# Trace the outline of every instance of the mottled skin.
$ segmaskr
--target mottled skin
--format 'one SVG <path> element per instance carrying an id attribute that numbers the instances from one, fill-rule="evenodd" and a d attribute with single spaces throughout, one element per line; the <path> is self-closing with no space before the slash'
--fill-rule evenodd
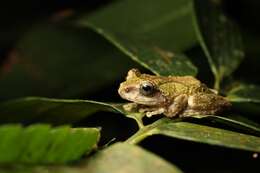
<path id="1" fill-rule="evenodd" d="M 192 76 L 181 76 L 183 77 L 174 76 L 164 77 L 145 74 L 141 74 L 137 69 L 131 69 L 126 77 L 126 81 L 121 83 L 118 92 L 121 97 L 125 99 L 134 102 L 124 106 L 128 111 L 132 111 L 135 109 L 140 112 L 145 112 L 148 117 L 159 114 L 163 114 L 169 117 L 173 117 L 178 116 L 182 117 L 196 115 L 209 115 L 216 114 L 220 112 L 227 107 L 231 106 L 230 102 L 227 101 L 223 96 L 217 95 L 217 91 L 211 89 Z"/>

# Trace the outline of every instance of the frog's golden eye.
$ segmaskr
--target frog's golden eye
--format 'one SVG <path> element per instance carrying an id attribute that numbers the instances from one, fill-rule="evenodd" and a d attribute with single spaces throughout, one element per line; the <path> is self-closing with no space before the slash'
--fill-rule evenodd
<path id="1" fill-rule="evenodd" d="M 153 94 L 155 90 L 155 88 L 153 84 L 149 82 L 144 82 L 140 84 L 140 93 L 145 96 L 148 96 Z"/>

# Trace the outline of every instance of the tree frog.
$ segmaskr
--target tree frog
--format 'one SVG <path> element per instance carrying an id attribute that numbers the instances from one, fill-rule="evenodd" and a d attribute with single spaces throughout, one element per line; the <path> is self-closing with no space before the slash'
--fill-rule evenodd
<path id="1" fill-rule="evenodd" d="M 225 97 L 218 95 L 217 91 L 209 88 L 204 84 L 197 79 L 191 76 L 167 76 L 169 77 L 151 75 L 145 74 L 141 74 L 137 68 L 129 70 L 125 81 L 121 83 L 118 92 L 122 98 L 133 102 L 124 106 L 127 111 L 133 111 L 135 108 L 135 111 L 142 112 L 148 117 L 159 114 L 163 114 L 168 117 L 182 117 L 198 115 L 214 115 L 231 106 L 231 104 Z"/>

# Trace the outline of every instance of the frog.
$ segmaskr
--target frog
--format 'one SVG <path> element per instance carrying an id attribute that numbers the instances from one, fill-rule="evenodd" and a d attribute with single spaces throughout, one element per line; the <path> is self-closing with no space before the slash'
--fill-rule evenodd
<path id="1" fill-rule="evenodd" d="M 208 87 L 198 79 L 192 76 L 162 76 L 146 74 L 142 74 L 139 70 L 134 68 L 128 71 L 125 82 L 120 83 L 118 90 L 119 95 L 124 99 L 130 101 L 130 103 L 124 105 L 124 109 L 131 112 L 135 111 L 137 112 L 144 113 L 147 117 L 151 117 L 155 115 L 164 115 L 169 118 L 176 117 L 187 117 L 199 115 L 215 115 L 220 113 L 224 110 L 230 108 L 231 104 L 224 96 L 219 95 L 217 90 L 212 89 Z"/>

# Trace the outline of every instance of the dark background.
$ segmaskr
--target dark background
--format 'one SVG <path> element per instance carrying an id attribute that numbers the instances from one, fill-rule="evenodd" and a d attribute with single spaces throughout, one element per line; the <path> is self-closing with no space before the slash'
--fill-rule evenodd
<path id="1" fill-rule="evenodd" d="M 163 157 L 167 160 L 174 163 L 186 172 L 256 172 L 260 172 L 260 158 L 253 158 L 253 153 L 249 152 L 212 146 L 169 138 L 160 136 L 154 136 L 143 141 L 141 145 Z M 0 17 L 1 21 L 0 34 L 0 62 L 3 63 L 16 42 L 33 24 L 55 17 L 60 17 L 68 15 L 72 13 L 80 14 L 82 12 L 91 12 L 98 8 L 101 8 L 113 0 L 80 0 L 68 1 L 70 0 L 38 1 L 30 0 L 26 1 L 10 0 L 0 2 Z M 239 79 L 253 81 L 260 84 L 259 71 L 260 65 L 258 61 L 260 53 L 259 45 L 260 41 L 260 19 L 260 1 L 254 0 L 236 0 L 238 1 L 225 0 L 223 7 L 226 13 L 238 23 L 241 29 L 246 51 L 246 59 L 240 66 L 234 75 Z M 134 122 L 116 115 L 100 116 L 105 113 L 101 112 L 82 121 L 75 124 L 74 126 L 102 126 L 102 133 L 101 146 L 105 144 L 115 137 L 118 140 L 124 140 L 134 133 L 137 128 Z M 116 90 L 116 85 L 102 89 L 104 90 L 85 96 L 87 98 L 98 99 L 108 96 L 113 100 L 121 100 L 116 96 L 108 95 L 108 90 Z M 250 68 L 253 64 L 255 68 Z"/>

